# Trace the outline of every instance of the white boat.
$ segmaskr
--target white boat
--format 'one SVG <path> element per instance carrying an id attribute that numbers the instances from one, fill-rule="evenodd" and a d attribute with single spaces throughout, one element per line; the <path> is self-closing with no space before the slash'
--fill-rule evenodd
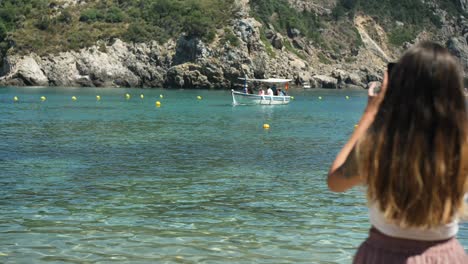
<path id="1" fill-rule="evenodd" d="M 248 93 L 247 84 L 248 81 L 252 82 L 256 82 L 274 84 L 285 84 L 285 89 L 287 90 L 289 86 L 289 82 L 293 80 L 289 79 L 278 79 L 274 78 L 264 79 L 257 79 L 239 78 L 240 80 L 244 80 L 244 92 L 242 92 L 231 90 L 233 105 L 282 105 L 287 104 L 291 101 L 291 97 L 287 95 L 260 95 L 256 94 Z"/>
<path id="2" fill-rule="evenodd" d="M 263 95 L 247 94 L 243 92 L 239 92 L 232 90 L 231 90 L 233 101 L 233 105 L 277 105 L 288 104 L 290 101 L 290 96 L 277 96 Z"/>

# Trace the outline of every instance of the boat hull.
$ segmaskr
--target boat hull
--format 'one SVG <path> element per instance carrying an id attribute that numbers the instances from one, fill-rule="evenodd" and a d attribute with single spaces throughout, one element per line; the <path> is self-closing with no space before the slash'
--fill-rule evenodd
<path id="1" fill-rule="evenodd" d="M 231 94 L 232 92 L 233 105 L 281 105 L 288 104 L 291 100 L 290 96 L 277 96 L 261 95 L 247 94 L 240 92 L 232 91 Z"/>

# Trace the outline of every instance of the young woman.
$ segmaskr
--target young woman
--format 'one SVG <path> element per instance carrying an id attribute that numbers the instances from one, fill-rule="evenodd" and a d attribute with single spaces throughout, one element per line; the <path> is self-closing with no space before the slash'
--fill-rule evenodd
<path id="1" fill-rule="evenodd" d="M 468 263 L 468 258 L 463 248 L 455 237 L 458 230 L 458 221 L 465 211 L 464 197 L 468 190 L 468 116 L 463 90 L 462 75 L 456 59 L 444 48 L 437 44 L 427 42 L 416 46 L 407 51 L 394 67 L 389 75 L 385 75 L 381 91 L 376 95 L 369 94 L 369 102 L 358 126 L 349 140 L 337 156 L 330 169 L 328 177 L 328 186 L 332 191 L 341 192 L 359 184 L 366 185 L 371 227 L 368 239 L 360 246 L 353 263 Z"/>

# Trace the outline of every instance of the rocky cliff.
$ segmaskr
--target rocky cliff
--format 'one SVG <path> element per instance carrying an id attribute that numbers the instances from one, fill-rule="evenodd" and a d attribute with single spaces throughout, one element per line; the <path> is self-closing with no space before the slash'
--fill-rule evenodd
<path id="1" fill-rule="evenodd" d="M 401 47 L 389 46 L 388 35 L 376 19 L 363 13 L 355 13 L 352 19 L 347 19 L 340 22 L 330 22 L 327 27 L 319 30 L 323 40 L 329 41 L 343 40 L 342 47 L 331 49 L 312 41 L 296 28 L 289 28 L 285 35 L 271 25 L 263 23 L 252 15 L 251 5 L 248 0 L 238 0 L 236 11 L 227 28 L 218 29 L 213 40 L 208 43 L 199 38 L 182 34 L 161 44 L 155 41 L 140 43 L 125 42 L 119 39 L 98 41 L 95 45 L 77 50 L 38 55 L 33 52 L 21 55 L 10 52 L 4 59 L 0 72 L 0 85 L 31 86 L 163 87 L 174 88 L 209 88 L 219 89 L 235 87 L 239 83 L 238 78 L 245 76 L 259 78 L 274 77 L 293 78 L 298 85 L 309 81 L 312 87 L 361 89 L 365 87 L 369 81 L 379 80 L 387 62 L 395 60 L 403 50 L 419 40 L 432 39 L 446 44 L 460 60 L 467 73 L 468 65 L 468 21 L 462 16 L 454 17 L 438 7 L 436 1 L 431 2 L 434 6 L 435 13 L 441 18 L 442 26 L 438 32 L 421 31 L 413 41 L 404 43 Z M 334 1 L 312 1 L 290 0 L 291 6 L 300 11 L 309 11 L 319 15 L 330 16 L 335 5 Z M 340 29 L 340 23 L 352 23 L 358 37 L 359 43 L 349 44 Z M 78 5 L 83 1 L 64 1 L 65 5 Z M 462 9 L 467 9 L 467 1 L 459 0 Z M 397 25 L 405 28 L 403 23 Z"/>

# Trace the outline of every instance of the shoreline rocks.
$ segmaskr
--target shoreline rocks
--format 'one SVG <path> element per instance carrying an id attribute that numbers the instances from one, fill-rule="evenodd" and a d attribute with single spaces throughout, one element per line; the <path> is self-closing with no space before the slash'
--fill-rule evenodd
<path id="1" fill-rule="evenodd" d="M 101 51 L 97 45 L 89 48 L 40 57 L 35 54 L 23 56 L 8 56 L 3 63 L 0 80 L 0 85 L 27 86 L 59 86 L 82 87 L 154 87 L 177 88 L 230 89 L 240 84 L 238 78 L 246 76 L 254 78 L 281 77 L 294 79 L 301 83 L 309 81 L 313 87 L 340 88 L 355 86 L 365 87 L 357 73 L 351 73 L 343 72 L 338 78 L 333 74 L 313 74 L 314 70 L 308 62 L 288 52 L 284 48 L 275 50 L 277 56 L 272 58 L 266 54 L 265 48 L 259 40 L 258 34 L 247 34 L 247 42 L 241 41 L 242 46 L 237 48 L 229 45 L 219 46 L 215 44 L 209 46 L 197 39 L 187 39 L 183 36 L 174 44 L 159 45 L 155 43 L 147 44 L 129 44 L 117 39 L 112 45 L 106 46 L 105 51 Z M 248 47 L 248 42 L 257 44 Z M 245 21 L 240 22 L 245 26 Z M 251 29 L 251 33 L 256 31 Z"/>

